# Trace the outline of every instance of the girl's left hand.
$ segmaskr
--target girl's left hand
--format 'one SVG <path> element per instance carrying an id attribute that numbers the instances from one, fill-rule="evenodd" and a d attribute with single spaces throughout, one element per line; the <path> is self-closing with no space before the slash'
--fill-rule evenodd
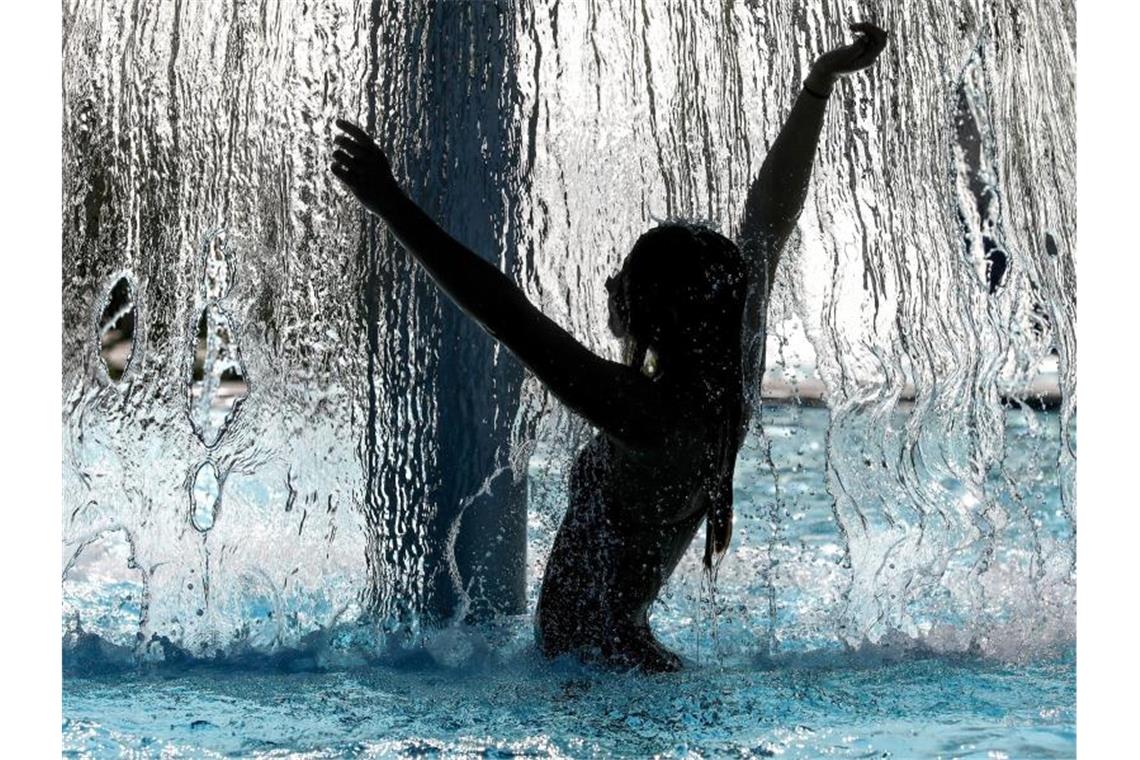
<path id="1" fill-rule="evenodd" d="M 837 48 L 822 55 L 814 64 L 808 81 L 829 91 L 831 86 L 840 76 L 867 68 L 874 62 L 887 44 L 887 33 L 874 24 L 863 22 L 853 24 L 849 27 L 859 35 L 852 44 Z"/>

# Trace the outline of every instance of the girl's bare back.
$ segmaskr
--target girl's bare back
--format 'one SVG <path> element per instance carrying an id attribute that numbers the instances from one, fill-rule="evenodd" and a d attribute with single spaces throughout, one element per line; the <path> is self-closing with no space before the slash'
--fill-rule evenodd
<path id="1" fill-rule="evenodd" d="M 675 438 L 655 452 L 632 452 L 600 432 L 578 455 L 569 479 L 569 504 L 546 566 L 535 619 L 536 638 L 543 653 L 551 657 L 572 653 L 584 658 L 651 671 L 676 670 L 681 661 L 657 642 L 649 629 L 648 610 L 692 541 L 708 512 L 705 485 L 709 472 L 720 465 L 711 453 L 720 448 L 699 431 L 679 429 Z"/>

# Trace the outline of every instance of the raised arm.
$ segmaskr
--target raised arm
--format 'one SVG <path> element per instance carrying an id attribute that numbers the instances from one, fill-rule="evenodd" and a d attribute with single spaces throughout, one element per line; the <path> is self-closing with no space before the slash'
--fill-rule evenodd
<path id="1" fill-rule="evenodd" d="M 744 254 L 752 262 L 765 299 L 770 291 L 782 248 L 794 228 L 805 199 L 828 98 L 839 76 L 865 68 L 873 63 L 886 44 L 886 32 L 867 22 L 850 26 L 859 35 L 854 43 L 828 52 L 815 62 L 776 140 L 771 147 L 747 196 L 741 233 L 741 243 Z"/>
<path id="2" fill-rule="evenodd" d="M 420 262 L 441 289 L 465 312 L 518 357 L 567 406 L 610 435 L 637 449 L 659 441 L 669 407 L 654 384 L 633 368 L 598 357 L 538 310 L 508 276 L 447 234 L 397 186 L 385 154 L 361 128 L 340 119 L 337 124 L 345 134 L 337 136 L 332 171 L 368 209 L 382 218 L 407 250 Z"/>

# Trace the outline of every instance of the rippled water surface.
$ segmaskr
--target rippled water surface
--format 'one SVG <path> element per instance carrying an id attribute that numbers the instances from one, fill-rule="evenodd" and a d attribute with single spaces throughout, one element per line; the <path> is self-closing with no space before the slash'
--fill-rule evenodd
<path id="1" fill-rule="evenodd" d="M 426 632 L 395 644 L 367 626 L 345 626 L 301 647 L 198 662 L 180 654 L 150 665 L 98 648 L 107 642 L 88 641 L 65 651 L 64 739 L 68 752 L 104 754 L 132 748 L 156 755 L 315 753 L 316 757 L 454 755 L 483 756 L 687 756 L 990 757 L 1069 757 L 1075 752 L 1075 677 L 1071 605 L 1040 609 L 1026 619 L 997 616 L 956 621 L 943 610 L 914 617 L 915 634 L 849 647 L 829 619 L 844 615 L 842 552 L 825 480 L 823 446 L 828 414 L 826 410 L 773 405 L 764 409 L 772 459 L 785 489 L 779 504 L 789 515 L 773 550 L 767 486 L 752 480 L 767 462 L 752 458 L 760 442 L 745 449 L 737 475 L 737 537 L 717 584 L 715 605 L 701 583 L 698 547 L 687 556 L 652 614 L 652 623 L 665 642 L 683 654 L 688 666 L 681 674 L 650 676 L 596 671 L 571 662 L 546 663 L 534 650 L 528 616 L 510 617 L 488 625 Z M 1032 525 L 996 564 L 1028 568 L 1051 530 L 1063 536 L 1066 524 L 1057 487 L 1042 476 L 1056 456 L 1055 414 L 1008 413 L 1011 451 L 1006 459 L 1019 481 L 1044 483 L 1028 505 L 1006 504 L 1014 516 L 1025 506 Z M 532 464 L 533 597 L 542 557 L 544 499 L 563 499 L 557 478 L 538 456 Z M 128 597 L 140 589 L 120 588 L 69 598 L 81 620 L 135 614 Z M 1033 574 L 1013 571 L 978 584 L 1003 599 L 1024 593 Z M 242 613 L 254 627 L 267 610 L 250 606 Z"/>
<path id="2" fill-rule="evenodd" d="M 503 664 L 455 671 L 435 666 L 380 667 L 345 673 L 268 674 L 225 671 L 71 680 L 64 693 L 64 741 L 69 754 L 112 754 L 128 748 L 157 756 L 243 755 L 278 756 L 304 751 L 306 757 L 377 756 L 578 757 L 599 755 L 689 757 L 1071 757 L 1075 754 L 1074 666 L 1068 659 L 1021 668 L 935 658 L 889 664 L 864 662 L 855 657 L 817 663 L 765 663 L 750 667 L 697 666 L 680 674 L 650 677 L 592 672 L 568 664 L 550 666 L 527 652 Z"/>

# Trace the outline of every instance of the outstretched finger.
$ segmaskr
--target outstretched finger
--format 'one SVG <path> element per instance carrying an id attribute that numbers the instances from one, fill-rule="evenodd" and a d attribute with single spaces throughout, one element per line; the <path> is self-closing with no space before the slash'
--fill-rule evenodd
<path id="1" fill-rule="evenodd" d="M 350 155 L 357 158 L 363 158 L 374 152 L 377 148 L 372 144 L 363 144 L 346 135 L 339 135 L 334 140 L 335 145 Z"/>
<path id="2" fill-rule="evenodd" d="M 881 36 L 886 37 L 886 32 L 875 24 L 868 22 L 856 22 L 849 25 L 849 28 L 853 31 L 863 33 L 872 37 Z"/>
<path id="3" fill-rule="evenodd" d="M 859 35 L 857 43 L 862 48 L 860 55 L 862 65 L 869 66 L 887 46 L 887 34 L 874 24 L 864 23 L 860 24 L 852 24 L 852 30 Z"/>
<path id="4" fill-rule="evenodd" d="M 342 150 L 336 150 L 332 155 L 334 162 L 347 168 L 354 170 L 357 164 L 357 158 Z"/>
<path id="5" fill-rule="evenodd" d="M 350 189 L 354 191 L 359 184 L 359 176 L 350 168 L 338 163 L 334 163 L 330 167 L 331 172 L 336 178 Z"/>
<path id="6" fill-rule="evenodd" d="M 876 25 L 868 22 L 860 22 L 849 25 L 852 31 L 863 34 L 869 48 L 876 54 L 882 50 L 885 46 L 887 41 L 887 33 L 882 29 Z"/>
<path id="7" fill-rule="evenodd" d="M 338 118 L 336 122 L 337 127 L 350 136 L 360 142 L 367 145 L 373 143 L 371 136 L 361 128 L 355 124 L 346 120 Z"/>

